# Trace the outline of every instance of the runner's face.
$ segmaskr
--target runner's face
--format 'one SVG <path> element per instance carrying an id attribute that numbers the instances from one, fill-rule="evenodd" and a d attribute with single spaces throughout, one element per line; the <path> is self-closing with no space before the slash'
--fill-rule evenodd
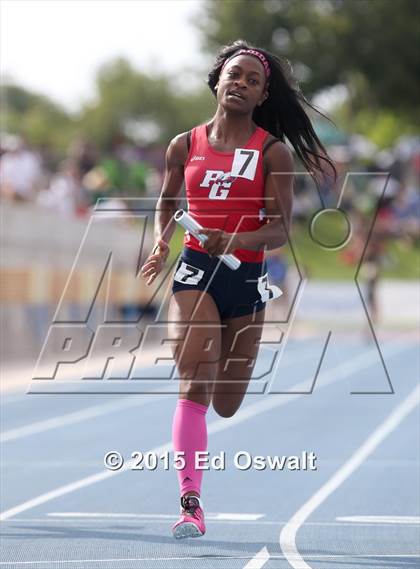
<path id="1" fill-rule="evenodd" d="M 247 55 L 239 55 L 228 62 L 223 69 L 219 79 L 217 91 L 217 97 L 218 103 L 225 107 L 238 112 L 247 113 L 252 112 L 256 106 L 262 104 L 268 95 L 267 90 L 265 72 L 262 64 L 257 58 Z M 241 97 L 230 94 L 233 92 L 239 93 Z"/>

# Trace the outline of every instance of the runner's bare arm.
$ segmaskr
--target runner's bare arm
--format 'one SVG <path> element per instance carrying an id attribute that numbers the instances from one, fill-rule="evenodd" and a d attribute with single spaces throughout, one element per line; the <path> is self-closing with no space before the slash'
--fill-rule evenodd
<path id="1" fill-rule="evenodd" d="M 284 245 L 287 241 L 290 224 L 293 198 L 293 181 L 294 163 L 292 153 L 285 143 L 278 141 L 269 147 L 264 157 L 267 174 L 265 184 L 265 207 L 267 223 L 256 231 L 237 233 L 234 239 L 234 246 L 238 248 L 257 250 L 265 246 L 270 250 Z"/>
<path id="2" fill-rule="evenodd" d="M 148 286 L 152 283 L 163 268 L 169 253 L 169 243 L 175 228 L 175 223 L 173 219 L 174 213 L 178 207 L 179 197 L 184 177 L 184 165 L 188 154 L 187 147 L 186 132 L 174 138 L 169 145 L 166 154 L 166 165 L 163 185 L 156 209 L 154 233 L 155 239 L 153 248 L 143 265 L 141 269 L 141 276 L 146 279 Z"/>
<path id="3" fill-rule="evenodd" d="M 169 243 L 175 229 L 175 223 L 173 220 L 173 216 L 178 206 L 181 188 L 184 178 L 184 165 L 188 154 L 186 137 L 188 133 L 182 133 L 171 140 L 166 153 L 166 163 L 164 179 L 159 199 L 157 203 L 154 228 L 155 246 L 162 240 Z"/>

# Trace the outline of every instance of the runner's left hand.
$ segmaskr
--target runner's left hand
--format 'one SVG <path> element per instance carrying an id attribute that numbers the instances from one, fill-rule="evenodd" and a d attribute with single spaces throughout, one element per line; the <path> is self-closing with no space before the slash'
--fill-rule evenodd
<path id="1" fill-rule="evenodd" d="M 202 228 L 199 233 L 207 236 L 207 240 L 203 243 L 200 243 L 201 247 L 211 256 L 216 256 L 231 253 L 237 248 L 236 234 L 231 234 L 219 229 Z"/>

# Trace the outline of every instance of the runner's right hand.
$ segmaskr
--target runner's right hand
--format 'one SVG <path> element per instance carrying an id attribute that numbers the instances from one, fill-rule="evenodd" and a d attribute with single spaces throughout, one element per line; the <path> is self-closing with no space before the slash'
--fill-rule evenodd
<path id="1" fill-rule="evenodd" d="M 159 240 L 152 250 L 152 252 L 146 260 L 141 269 L 141 276 L 146 280 L 146 284 L 149 285 L 155 280 L 156 276 L 160 273 L 164 266 L 170 250 L 168 245 L 164 240 Z"/>

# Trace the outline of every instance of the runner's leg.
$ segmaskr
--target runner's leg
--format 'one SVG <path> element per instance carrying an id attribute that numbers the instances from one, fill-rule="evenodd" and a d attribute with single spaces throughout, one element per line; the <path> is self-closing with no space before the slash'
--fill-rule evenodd
<path id="1" fill-rule="evenodd" d="M 243 316 L 222 320 L 222 324 L 221 357 L 213 390 L 213 406 L 217 413 L 224 417 L 231 417 L 240 406 L 245 395 L 252 373 L 259 350 L 259 343 L 262 333 L 265 314 L 265 309 Z"/>
<path id="2" fill-rule="evenodd" d="M 173 526 L 172 531 L 175 538 L 198 537 L 205 533 L 204 515 L 201 501 L 199 497 L 201 493 L 202 470 L 195 469 L 195 452 L 207 450 L 207 434 L 206 415 L 217 370 L 221 341 L 221 326 L 219 312 L 213 298 L 207 293 L 197 290 L 181 290 L 171 296 L 168 314 L 169 330 L 174 356 L 180 377 L 180 392 L 174 416 L 172 432 L 174 451 L 182 452 L 186 467 L 177 471 L 179 480 L 181 500 L 181 516 Z"/>

